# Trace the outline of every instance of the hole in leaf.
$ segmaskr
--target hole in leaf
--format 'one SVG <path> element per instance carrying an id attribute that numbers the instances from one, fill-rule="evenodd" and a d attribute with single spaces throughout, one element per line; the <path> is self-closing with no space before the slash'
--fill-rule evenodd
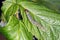
<path id="1" fill-rule="evenodd" d="M 22 20 L 23 19 L 21 13 L 20 9 L 18 9 L 18 11 L 13 15 L 15 16 L 20 20 Z"/>
<path id="2" fill-rule="evenodd" d="M 34 36 L 33 36 L 33 40 L 39 40 Z"/>

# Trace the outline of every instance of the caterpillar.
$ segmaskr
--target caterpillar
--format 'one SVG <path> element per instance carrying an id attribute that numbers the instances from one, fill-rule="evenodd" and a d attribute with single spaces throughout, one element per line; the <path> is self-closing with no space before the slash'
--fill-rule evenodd
<path id="1" fill-rule="evenodd" d="M 42 25 L 32 18 L 28 10 L 25 10 L 27 16 L 29 20 L 32 24 L 36 26 L 40 29 L 45 32 L 46 30 Z"/>

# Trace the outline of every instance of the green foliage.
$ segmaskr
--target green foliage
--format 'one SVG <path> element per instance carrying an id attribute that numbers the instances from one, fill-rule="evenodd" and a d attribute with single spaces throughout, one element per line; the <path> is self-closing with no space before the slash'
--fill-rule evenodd
<path id="1" fill-rule="evenodd" d="M 52 10 L 51 10 L 53 7 L 48 8 L 47 6 L 50 6 L 48 4 L 50 4 L 52 1 L 51 2 L 47 0 L 46 1 L 43 0 L 43 1 L 41 0 L 41 1 L 38 1 L 38 0 L 35 3 L 34 0 L 29 0 L 29 1 L 28 0 L 6 0 L 3 2 L 2 11 L 3 11 L 3 15 L 6 21 L 7 21 L 7 23 L 6 26 L 3 27 L 3 28 L 0 27 L 0 32 L 2 32 L 6 37 L 9 40 L 33 40 L 33 37 L 35 35 L 36 38 L 39 40 L 60 40 L 60 16 L 59 13 L 58 13 L 59 11 L 56 12 L 57 9 L 56 8 L 59 8 L 57 7 Z M 16 12 L 18 11 L 19 8 L 21 12 L 20 14 L 22 15 L 22 18 L 23 18 L 22 20 L 18 20 L 16 16 L 13 15 L 16 14 Z M 42 2 L 42 4 L 40 3 L 40 4 L 37 3 Z M 48 4 L 44 4 L 44 3 L 48 3 Z M 33 21 L 34 21 L 34 24 L 33 24 Z M 36 25 L 35 25 L 35 22 L 36 22 Z M 48 2 L 50 2 L 50 3 L 48 3 Z M 39 24 L 39 26 L 37 26 Z M 47 5 L 47 6 L 44 6 Z M 29 14 L 29 15 L 26 15 Z M 28 11 L 26 12 L 26 11 Z M 30 17 L 30 19 L 29 18 Z M 33 17 L 31 18 L 31 17 Z M 39 23 L 37 24 L 37 23 Z M 40 25 L 42 25 L 40 26 Z M 32 1 L 33 1 L 33 2 Z M 46 1 L 47 1 L 47 2 Z M 41 4 L 41 5 L 40 4 Z M 44 4 L 44 5 L 43 4 Z M 58 5 L 58 4 L 57 4 Z M 53 5 L 54 6 L 54 5 Z M 56 6 L 56 5 L 55 5 Z M 30 16 L 29 15 L 30 15 Z M 29 17 L 28 16 L 29 16 Z M 32 20 L 31 19 L 32 19 Z M 31 21 L 30 20 L 31 20 Z M 32 21 L 32 22 L 31 22 Z M 44 31 L 43 31 L 44 30 Z"/>
<path id="2" fill-rule="evenodd" d="M 60 13 L 60 0 L 31 0 L 41 5 L 42 4 L 49 8 L 50 9 L 51 9 L 59 13 Z"/>

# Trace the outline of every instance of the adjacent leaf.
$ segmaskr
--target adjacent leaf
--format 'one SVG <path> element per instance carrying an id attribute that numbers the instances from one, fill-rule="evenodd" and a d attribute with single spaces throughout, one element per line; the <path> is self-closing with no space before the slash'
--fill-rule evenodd
<path id="1" fill-rule="evenodd" d="M 60 12 L 60 0 L 43 0 L 48 3 L 44 4 L 51 9 L 56 10 L 59 14 Z"/>
<path id="2" fill-rule="evenodd" d="M 3 3 L 2 9 L 4 17 L 5 17 L 7 21 L 8 21 L 11 15 L 15 14 L 17 10 L 18 10 L 20 5 L 17 5 L 22 1 L 28 1 L 26 0 L 5 0 Z"/>
<path id="3" fill-rule="evenodd" d="M 8 21 L 11 15 L 15 14 L 19 7 L 19 6 L 13 3 L 12 3 L 5 1 L 4 2 L 2 8 L 3 14 L 7 21 Z"/>
<path id="4" fill-rule="evenodd" d="M 39 5 L 43 4 L 49 8 L 59 13 L 60 13 L 60 0 L 31 0 L 34 2 L 38 3 Z"/>
<path id="5" fill-rule="evenodd" d="M 1 29 L 3 29 L 2 32 L 7 38 L 9 40 L 30 40 L 28 39 L 32 40 L 33 38 L 31 33 L 29 32 L 28 31 L 25 27 L 26 26 L 22 23 L 24 22 L 18 21 L 18 18 L 17 20 L 15 16 L 11 16 L 9 21 L 5 27 L 3 28 Z"/>
<path id="6" fill-rule="evenodd" d="M 25 25 L 24 25 L 21 21 L 20 26 L 23 26 L 19 28 L 22 30 L 21 32 L 24 39 L 25 40 L 32 40 L 33 38 L 31 33 L 29 32 L 28 31 Z"/>

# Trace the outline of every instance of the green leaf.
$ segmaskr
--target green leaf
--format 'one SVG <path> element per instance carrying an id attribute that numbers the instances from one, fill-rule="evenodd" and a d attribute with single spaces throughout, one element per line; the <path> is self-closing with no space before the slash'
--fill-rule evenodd
<path id="1" fill-rule="evenodd" d="M 59 13 L 60 13 L 60 0 L 31 0 L 34 2 L 38 3 L 39 5 L 43 4 L 49 8 Z"/>
<path id="2" fill-rule="evenodd" d="M 29 11 L 30 13 L 29 14 L 30 14 L 33 19 L 34 20 L 35 20 L 43 26 L 46 30 L 45 32 L 41 31 L 41 29 L 39 29 L 42 36 L 39 36 L 44 38 L 42 39 L 44 40 L 60 40 L 60 29 L 59 31 L 60 27 L 59 28 L 60 24 L 60 15 L 57 13 L 56 13 L 53 11 L 49 9 L 42 5 L 37 5 L 31 2 L 25 2 L 27 1 L 23 2 L 20 3 L 22 7 Z M 26 6 L 26 4 L 27 4 L 27 5 Z M 32 14 L 33 15 L 31 15 L 31 14 Z M 34 16 L 34 17 L 33 18 L 33 16 Z M 57 16 L 58 16 L 58 17 L 57 18 Z M 32 23 L 32 22 L 31 21 L 31 23 Z M 36 26 L 36 25 L 35 24 L 35 26 Z M 40 38 L 40 39 L 41 39 L 42 38 Z M 28 15 L 28 16 L 29 16 L 29 15 Z"/>
<path id="3" fill-rule="evenodd" d="M 7 21 L 8 21 L 11 15 L 15 14 L 19 7 L 19 6 L 13 3 L 12 3 L 5 1 L 4 2 L 2 8 L 3 14 Z"/>
<path id="4" fill-rule="evenodd" d="M 26 0 L 5 0 L 4 2 L 3 0 L 3 5 L 1 9 L 2 9 L 4 17 L 5 17 L 6 21 L 8 21 L 11 15 L 15 14 L 18 10 L 20 5 L 18 4 L 22 1 L 28 1 Z"/>
<path id="5" fill-rule="evenodd" d="M 25 26 L 28 29 L 28 31 L 32 33 L 32 35 L 39 39 L 40 40 L 40 38 L 43 40 L 43 38 L 42 37 L 41 34 L 40 34 L 39 29 L 35 25 L 31 24 L 31 22 L 29 20 L 26 14 L 24 11 L 26 10 L 23 8 L 22 7 L 19 8 L 21 9 L 21 13 L 23 18 L 23 22 L 24 22 Z M 41 36 L 41 37 L 40 36 Z"/>
<path id="6" fill-rule="evenodd" d="M 30 40 L 28 39 L 32 40 L 33 38 L 31 33 L 29 32 L 28 31 L 25 27 L 24 23 L 22 21 L 18 21 L 18 20 L 15 16 L 11 16 L 8 23 L 7 24 L 4 28 L 1 29 L 3 29 L 2 32 L 7 38 L 9 40 Z"/>
<path id="7" fill-rule="evenodd" d="M 59 14 L 60 12 L 60 0 L 43 0 L 48 3 L 44 4 L 51 9 L 56 10 Z"/>
<path id="8" fill-rule="evenodd" d="M 27 0 L 6 0 L 6 1 L 5 0 L 2 7 L 3 15 L 6 19 L 8 21 L 5 27 L 2 28 L 0 28 L 0 32 L 2 32 L 7 37 L 7 40 L 32 40 L 34 35 L 38 40 L 60 40 L 60 15 L 57 12 L 55 12 L 57 9 L 54 9 L 54 8 L 57 8 L 57 7 L 55 7 L 56 5 L 54 6 L 54 8 L 52 7 L 55 11 L 48 9 L 46 6 L 44 6 L 45 4 L 44 5 L 41 4 L 41 5 L 38 5 L 35 3 L 34 2 L 29 2 L 31 0 L 27 1 Z M 21 11 L 22 17 L 24 18 L 22 20 L 19 20 L 15 16 L 13 16 L 18 11 L 19 7 Z M 47 4 L 50 4 L 47 2 Z M 45 2 L 42 2 L 45 3 Z M 24 2 L 23 2 L 24 1 Z M 38 1 L 37 1 L 38 2 Z M 40 2 L 40 1 L 39 1 Z M 49 5 L 48 5 L 49 6 Z M 50 7 L 51 8 L 51 7 Z M 58 16 L 58 17 L 57 16 Z"/>

